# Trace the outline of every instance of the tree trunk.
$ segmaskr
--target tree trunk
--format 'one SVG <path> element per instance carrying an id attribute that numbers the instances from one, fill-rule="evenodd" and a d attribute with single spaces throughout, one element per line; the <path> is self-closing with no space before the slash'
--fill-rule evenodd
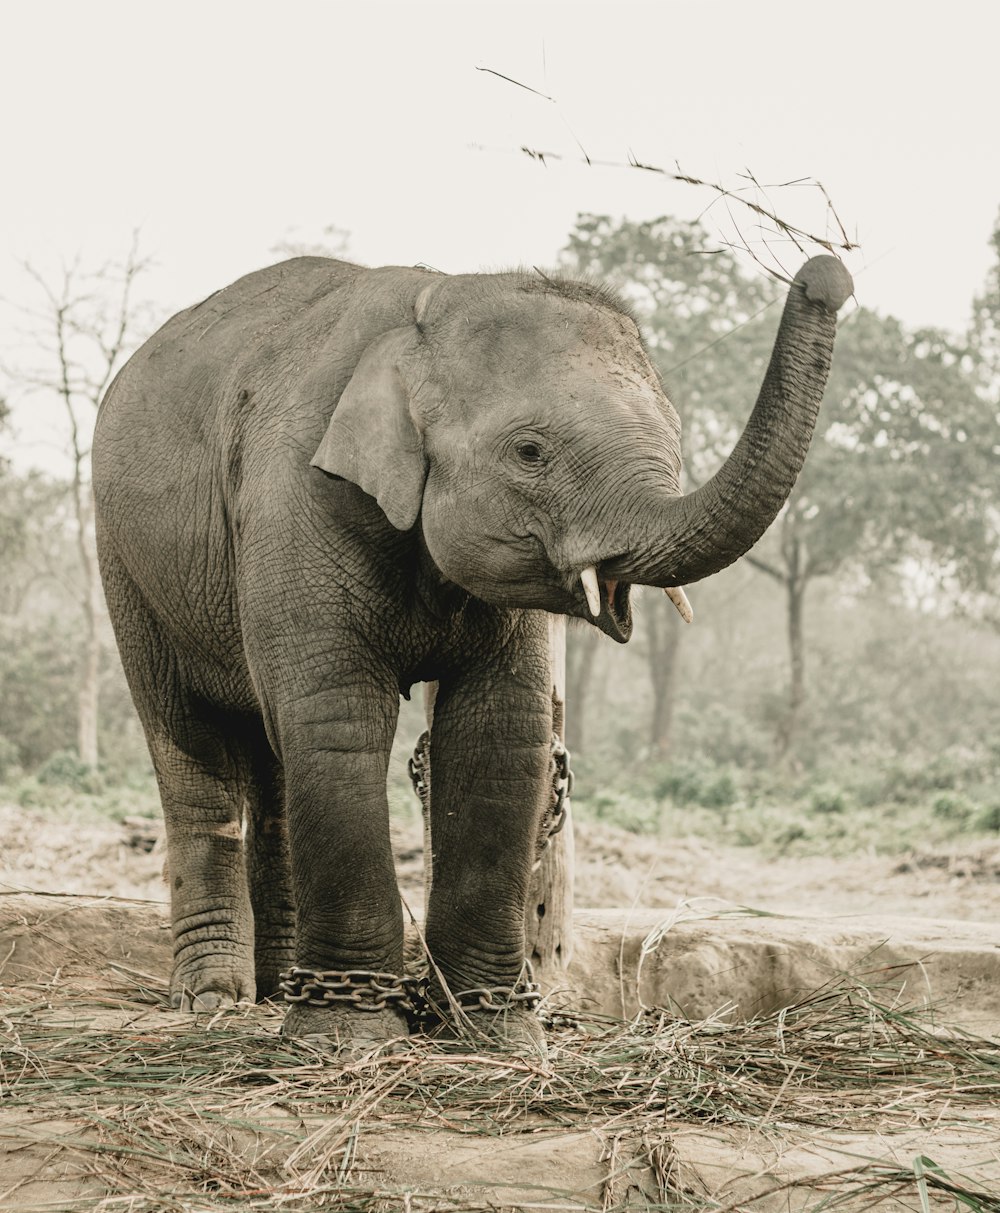
<path id="1" fill-rule="evenodd" d="M 600 633 L 592 626 L 584 628 L 574 628 L 567 636 L 565 647 L 565 702 L 567 706 L 566 744 L 571 753 L 579 753 L 584 750 L 593 680 L 599 658 Z"/>
<path id="2" fill-rule="evenodd" d="M 786 582 L 787 635 L 790 664 L 790 679 L 786 714 L 778 735 L 778 757 L 786 761 L 793 760 L 795 747 L 800 729 L 802 712 L 805 702 L 804 605 L 808 579 L 801 566 L 801 553 L 799 543 L 796 539 L 793 543 L 793 558 L 789 566 L 789 576 Z"/>
<path id="3" fill-rule="evenodd" d="M 575 852 L 571 809 L 568 796 L 565 803 L 565 822 L 562 830 L 551 838 L 532 879 L 526 908 L 525 929 L 525 953 L 540 979 L 558 980 L 558 974 L 570 964 L 573 944 L 572 932 L 574 867 Z M 549 619 L 551 674 L 554 710 L 554 728 L 560 737 L 565 737 L 566 655 L 566 621 L 564 616 L 550 615 Z"/>
<path id="4" fill-rule="evenodd" d="M 649 733 L 650 751 L 652 758 L 663 758 L 669 753 L 672 733 L 681 631 L 680 623 L 673 608 L 661 594 L 662 603 L 658 602 L 646 612 L 649 654 L 648 667 L 653 695 L 653 706 Z"/>
<path id="5" fill-rule="evenodd" d="M 78 723 L 77 746 L 80 760 L 87 768 L 96 768 L 99 760 L 98 739 L 100 654 L 101 650 L 99 625 L 101 612 L 101 590 L 99 572 L 91 539 L 89 524 L 92 513 L 89 498 L 89 485 L 82 484 L 78 478 L 74 488 L 76 511 L 77 537 L 83 581 L 81 604 L 85 629 L 85 638 L 81 677 L 78 695 Z"/>
<path id="6" fill-rule="evenodd" d="M 78 699 L 78 753 L 83 764 L 91 768 L 97 768 L 99 757 L 98 740 L 99 686 L 100 644 L 96 605 L 92 594 L 85 608 L 85 626 L 86 632 L 83 668 Z"/>

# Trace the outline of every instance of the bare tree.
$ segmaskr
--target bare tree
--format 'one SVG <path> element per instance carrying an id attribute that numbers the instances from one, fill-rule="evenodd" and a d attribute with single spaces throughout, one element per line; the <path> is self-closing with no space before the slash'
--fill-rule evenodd
<path id="1" fill-rule="evenodd" d="M 78 259 L 51 277 L 29 263 L 24 267 L 39 291 L 40 306 L 22 309 L 30 322 L 29 341 L 37 356 L 33 367 L 8 368 L 6 373 L 21 393 L 55 397 L 61 403 L 68 430 L 67 454 L 70 462 L 69 502 L 72 531 L 81 574 L 78 596 L 84 627 L 78 706 L 77 746 L 81 761 L 91 767 L 98 765 L 98 719 L 102 621 L 104 610 L 94 540 L 90 462 L 91 440 L 99 404 L 116 371 L 135 345 L 142 312 L 132 299 L 136 280 L 149 265 L 139 254 L 136 235 L 124 260 L 85 270 Z"/>

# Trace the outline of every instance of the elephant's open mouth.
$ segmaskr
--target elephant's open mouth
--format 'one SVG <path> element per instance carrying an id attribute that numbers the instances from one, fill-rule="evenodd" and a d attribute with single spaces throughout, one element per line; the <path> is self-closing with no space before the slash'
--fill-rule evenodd
<path id="1" fill-rule="evenodd" d="M 630 586 L 629 582 L 600 579 L 599 584 L 601 595 L 601 609 L 599 614 L 593 621 L 596 626 L 606 634 L 619 643 L 625 643 L 631 638 L 633 623 L 630 596 Z"/>

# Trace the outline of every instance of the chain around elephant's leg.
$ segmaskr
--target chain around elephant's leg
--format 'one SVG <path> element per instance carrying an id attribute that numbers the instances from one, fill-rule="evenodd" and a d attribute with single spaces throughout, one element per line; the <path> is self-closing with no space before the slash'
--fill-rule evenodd
<path id="1" fill-rule="evenodd" d="M 430 745 L 433 786 L 431 797 L 434 876 L 426 923 L 427 941 L 435 966 L 428 989 L 447 1033 L 468 1029 L 495 1042 L 533 1051 L 544 1049 L 544 1037 L 535 1009 L 538 1000 L 525 971 L 524 911 L 543 813 L 551 800 L 551 762 L 552 712 L 548 670 L 548 638 L 544 619 L 525 614 L 520 630 L 504 649 L 458 679 L 442 680 L 436 701 Z"/>
<path id="2" fill-rule="evenodd" d="M 298 742 L 283 747 L 288 828 L 296 913 L 295 968 L 311 973 L 366 973 L 401 978 L 403 963 L 402 912 L 391 849 L 386 782 L 388 759 L 398 711 L 398 690 L 388 679 L 376 685 L 359 679 L 316 691 L 308 696 L 305 709 L 291 708 L 288 714 L 307 709 L 309 728 L 295 720 L 293 735 L 317 739 L 307 747 Z M 296 1036 L 323 1037 L 352 1051 L 408 1034 L 409 1024 L 405 1011 L 391 999 L 376 1007 L 362 1006 L 352 997 L 288 998 L 284 1032 Z"/>

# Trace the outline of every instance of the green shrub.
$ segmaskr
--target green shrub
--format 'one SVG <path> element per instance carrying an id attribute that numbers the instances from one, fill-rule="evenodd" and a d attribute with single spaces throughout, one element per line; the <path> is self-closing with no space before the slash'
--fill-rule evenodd
<path id="1" fill-rule="evenodd" d="M 773 751 L 773 734 L 754 713 L 749 713 L 744 708 L 714 700 L 697 707 L 688 706 L 678 710 L 676 730 L 678 744 L 686 754 L 696 754 L 705 762 L 714 766 L 732 765 L 742 770 L 766 768 L 771 762 Z"/>
<path id="2" fill-rule="evenodd" d="M 29 625 L 0 616 L 0 734 L 16 744 L 24 767 L 33 769 L 56 749 L 72 745 L 76 721 L 77 702 L 76 693 L 77 661 L 63 622 L 57 618 L 35 620 Z"/>
<path id="3" fill-rule="evenodd" d="M 740 847 L 756 847 L 761 845 L 764 840 L 764 833 L 756 823 L 740 823 L 735 830 L 732 837 L 733 845 Z"/>
<path id="4" fill-rule="evenodd" d="M 906 805 L 924 805 L 935 792 L 961 801 L 963 793 L 975 800 L 977 786 L 996 783 L 995 763 L 987 751 L 978 752 L 956 747 L 936 755 L 929 761 L 924 761 L 922 755 L 885 758 L 869 751 L 860 762 L 851 764 L 850 788 L 857 803 L 866 807 L 889 804 Z M 939 815 L 946 819 L 948 810 L 944 808 Z"/>
<path id="5" fill-rule="evenodd" d="M 16 773 L 20 766 L 20 753 L 19 748 L 15 743 L 4 736 L 0 735 L 0 781 L 9 778 Z"/>
<path id="6" fill-rule="evenodd" d="M 713 765 L 703 766 L 688 762 L 683 763 L 677 762 L 653 769 L 651 773 L 651 793 L 658 802 L 668 800 L 677 806 L 697 805 L 713 809 L 727 809 L 739 800 L 739 791 L 732 773 L 727 770 L 720 770 Z"/>
<path id="7" fill-rule="evenodd" d="M 96 793 L 101 792 L 103 782 L 99 773 L 83 763 L 74 750 L 60 750 L 52 754 L 36 772 L 36 779 L 41 785 L 66 787 L 79 792 Z"/>
<path id="8" fill-rule="evenodd" d="M 652 834 L 657 832 L 659 815 L 657 806 L 647 800 L 624 793 L 603 790 L 590 797 L 580 797 L 574 800 L 574 809 L 580 811 L 583 816 L 589 815 L 634 834 Z"/>
<path id="9" fill-rule="evenodd" d="M 43 790 L 34 778 L 25 778 L 14 788 L 13 797 L 16 803 L 23 808 L 31 808 L 38 807 L 42 804 L 44 799 Z"/>
<path id="10" fill-rule="evenodd" d="M 799 823 L 791 823 L 786 828 L 779 832 L 774 841 L 779 851 L 783 853 L 794 843 L 808 838 L 809 834 L 806 828 Z"/>
<path id="11" fill-rule="evenodd" d="M 976 818 L 974 824 L 976 829 L 983 831 L 1000 832 L 1000 802 L 996 802 L 983 809 Z"/>
<path id="12" fill-rule="evenodd" d="M 963 795 L 951 793 L 945 793 L 936 797 L 932 804 L 932 811 L 935 817 L 961 825 L 968 823 L 974 812 L 974 807 Z"/>
<path id="13" fill-rule="evenodd" d="M 821 784 L 811 790 L 809 797 L 809 808 L 813 813 L 822 814 L 837 814 L 844 813 L 849 806 L 849 798 L 843 790 L 831 784 Z"/>
<path id="14" fill-rule="evenodd" d="M 665 768 L 653 776 L 652 793 L 657 801 L 669 800 L 677 805 L 685 805 L 698 802 L 701 783 L 698 774 L 690 767 L 677 766 Z"/>
<path id="15" fill-rule="evenodd" d="M 959 763 L 953 755 L 947 753 L 938 755 L 920 771 L 915 773 L 911 785 L 917 790 L 939 790 L 950 791 L 958 787 L 968 773 L 963 764 Z"/>
<path id="16" fill-rule="evenodd" d="M 729 808 L 739 799 L 735 781 L 731 773 L 723 772 L 705 786 L 702 791 L 700 801 L 703 806 L 709 808 Z"/>

